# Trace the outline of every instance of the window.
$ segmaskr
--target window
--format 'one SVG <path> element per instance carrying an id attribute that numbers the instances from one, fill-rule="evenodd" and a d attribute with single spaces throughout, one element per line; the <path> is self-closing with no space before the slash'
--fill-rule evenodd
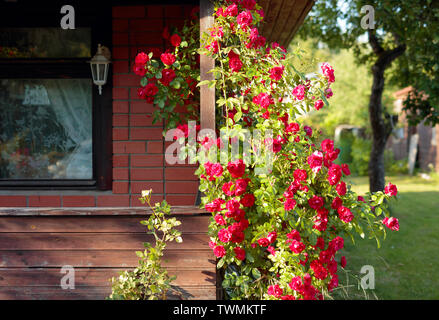
<path id="1" fill-rule="evenodd" d="M 111 5 L 107 11 L 87 6 L 87 11 L 81 11 L 81 18 L 76 23 L 77 28 L 72 30 L 64 30 L 58 25 L 61 17 L 58 6 L 51 6 L 45 9 L 34 7 L 29 3 L 24 7 L 15 2 L 0 6 L 0 188 L 5 189 L 17 188 L 24 189 L 111 189 L 111 71 L 102 95 L 97 94 L 97 88 L 93 85 L 88 61 L 95 52 L 99 41 L 111 48 Z M 32 19 L 13 19 L 23 16 L 23 10 L 31 12 L 34 10 L 40 14 L 29 15 Z"/>

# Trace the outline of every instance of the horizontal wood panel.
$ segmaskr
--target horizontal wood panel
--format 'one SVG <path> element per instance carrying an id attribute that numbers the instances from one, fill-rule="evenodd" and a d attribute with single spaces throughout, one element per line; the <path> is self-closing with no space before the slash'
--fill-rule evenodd
<path id="1" fill-rule="evenodd" d="M 108 207 L 104 208 L 97 208 L 93 207 L 87 208 L 11 208 L 0 208 L 0 216 L 74 216 L 122 216 L 126 215 L 130 216 L 134 216 L 138 215 L 143 216 L 151 213 L 151 209 L 146 207 L 118 207 L 112 208 Z M 205 214 L 207 211 L 196 206 L 172 206 L 171 213 L 177 215 L 194 215 Z"/>
<path id="2" fill-rule="evenodd" d="M 84 250 L 89 249 L 94 250 L 117 249 L 123 249 L 140 250 L 144 248 L 142 243 L 147 242 L 153 243 L 154 239 L 152 235 L 148 235 L 144 233 L 121 234 L 115 233 L 0 233 L 0 250 Z M 186 234 L 183 238 L 183 243 L 170 242 L 167 247 L 168 249 L 189 250 L 193 250 L 208 249 L 208 237 L 204 234 Z"/>
<path id="3" fill-rule="evenodd" d="M 63 290 L 60 286 L 50 287 L 30 287 L 12 287 L 0 288 L 0 300 L 32 300 L 36 299 L 43 300 L 104 300 L 111 292 L 111 287 L 79 287 L 73 290 Z M 181 288 L 190 294 L 189 299 L 200 300 L 216 300 L 216 289 L 213 287 L 183 287 Z"/>
<path id="4" fill-rule="evenodd" d="M 28 267 L 32 268 L 39 267 L 60 267 L 67 265 L 78 267 L 128 268 L 137 266 L 139 259 L 133 250 L 106 250 L 102 251 L 94 250 L 78 250 L 70 251 L 66 250 L 58 251 L 52 251 L 32 250 L 28 251 L 19 250 L 15 251 L 0 251 L 0 268 L 7 268 Z M 210 249 L 194 251 L 166 250 L 163 260 L 163 267 L 198 268 L 205 268 L 209 270 L 215 270 L 215 257 Z"/>
<path id="5" fill-rule="evenodd" d="M 4 268 L 0 268 L 0 287 L 8 287 L 12 286 L 16 287 L 31 286 L 60 286 L 61 280 L 65 275 L 65 273 L 60 273 L 61 269 L 43 268 L 30 269 L 20 268 L 9 269 Z M 118 276 L 120 271 L 127 269 L 111 269 L 113 268 L 102 269 L 88 268 L 84 269 L 74 268 L 75 287 L 102 287 L 111 286 L 110 278 Z M 173 284 L 177 286 L 215 286 L 215 272 L 207 271 L 201 269 L 197 270 L 182 270 L 168 269 L 169 274 L 177 276 Z"/>
<path id="6" fill-rule="evenodd" d="M 77 232 L 86 233 L 93 232 L 91 233 L 101 232 L 120 233 L 147 232 L 147 227 L 139 223 L 141 221 L 148 218 L 147 216 L 142 217 L 140 216 L 133 217 L 123 216 L 115 218 L 106 216 L 98 217 L 64 217 L 60 216 L 52 217 L 28 217 L 13 216 L 11 217 L 0 217 L 0 233 L 9 232 L 28 232 L 32 233 L 41 232 L 61 232 L 66 233 Z M 206 233 L 209 222 L 209 216 L 175 216 L 182 224 L 177 228 L 183 233 Z"/>

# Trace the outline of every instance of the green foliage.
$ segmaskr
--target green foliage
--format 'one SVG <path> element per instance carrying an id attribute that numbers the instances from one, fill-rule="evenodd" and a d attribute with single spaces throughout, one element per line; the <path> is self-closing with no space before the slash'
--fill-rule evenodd
<path id="1" fill-rule="evenodd" d="M 181 224 L 176 218 L 168 218 L 165 216 L 170 215 L 170 206 L 164 201 L 151 206 L 150 197 L 151 190 L 147 191 L 142 191 L 142 196 L 139 200 L 150 207 L 152 213 L 148 219 L 141 221 L 141 224 L 146 226 L 149 234 L 154 235 L 155 247 L 148 242 L 144 243 L 145 251 L 137 251 L 136 255 L 140 258 L 138 267 L 131 271 L 125 271 L 121 272 L 119 277 L 112 278 L 112 293 L 108 299 L 123 300 L 149 300 L 166 299 L 169 294 L 180 294 L 179 289 L 170 284 L 176 278 L 169 276 L 167 270 L 162 267 L 161 262 L 167 242 L 175 241 L 179 243 L 182 242 L 181 233 L 175 228 Z"/>
<path id="2" fill-rule="evenodd" d="M 387 73 L 388 83 L 400 87 L 412 86 L 425 94 L 428 103 L 420 103 L 414 100 L 405 107 L 411 112 L 411 119 L 413 123 L 417 123 L 424 119 L 431 124 L 439 122 L 439 85 L 438 76 L 439 64 L 437 60 L 439 53 L 439 34 L 432 30 L 439 30 L 439 2 L 431 0 L 416 1 L 404 0 L 400 1 L 388 0 L 325 0 L 315 2 L 312 10 L 299 32 L 302 37 L 307 38 L 311 37 L 325 43 L 330 49 L 352 48 L 357 62 L 358 66 L 364 65 L 370 66 L 378 61 L 383 55 L 398 47 L 404 47 L 404 53 L 396 59 L 394 64 L 389 68 Z M 366 15 L 361 13 L 361 9 L 365 4 L 374 7 L 375 19 L 375 29 L 368 30 L 361 28 L 361 19 Z"/>

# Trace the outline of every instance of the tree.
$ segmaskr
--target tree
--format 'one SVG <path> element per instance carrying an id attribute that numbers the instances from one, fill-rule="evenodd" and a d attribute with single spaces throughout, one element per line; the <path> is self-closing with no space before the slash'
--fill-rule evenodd
<path id="1" fill-rule="evenodd" d="M 439 53 L 439 2 L 430 0 L 415 1 L 403 0 L 345 0 L 323 0 L 316 3 L 300 31 L 302 37 L 315 37 L 332 48 L 352 48 L 355 52 L 357 65 L 367 64 L 370 68 L 373 79 L 370 94 L 368 108 L 373 141 L 369 165 L 370 192 L 384 190 L 384 149 L 396 119 L 383 107 L 382 100 L 385 83 L 403 86 L 413 86 L 416 92 L 422 92 L 422 99 L 408 99 L 404 108 L 409 112 L 410 123 L 418 123 L 424 119 L 432 124 L 439 123 L 439 86 L 438 77 L 439 63 L 436 58 Z"/>

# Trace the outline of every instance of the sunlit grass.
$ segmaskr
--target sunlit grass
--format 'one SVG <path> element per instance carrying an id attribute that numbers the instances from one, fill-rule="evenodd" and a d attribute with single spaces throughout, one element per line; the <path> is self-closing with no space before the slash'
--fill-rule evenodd
<path id="1" fill-rule="evenodd" d="M 375 293 L 378 299 L 439 299 L 439 181 L 437 177 L 430 180 L 426 180 L 419 177 L 400 176 L 386 178 L 386 183 L 390 181 L 398 187 L 398 201 L 392 203 L 392 215 L 399 219 L 400 229 L 397 233 L 389 230 L 386 240 L 382 242 L 382 246 L 378 250 L 375 240 L 364 240 L 358 237 L 355 247 L 350 240 L 345 241 L 345 248 L 342 253 L 347 257 L 348 264 L 346 268 L 361 277 L 360 270 L 363 265 L 370 265 L 374 267 L 375 273 L 375 290 L 367 290 L 371 299 Z M 353 184 L 354 191 L 361 195 L 368 191 L 368 177 L 363 177 L 349 179 Z M 351 279 L 350 284 L 354 285 L 349 291 L 349 298 L 364 298 L 364 291 L 357 289 L 357 284 Z M 346 276 L 342 270 L 339 274 L 342 283 L 346 282 Z"/>

